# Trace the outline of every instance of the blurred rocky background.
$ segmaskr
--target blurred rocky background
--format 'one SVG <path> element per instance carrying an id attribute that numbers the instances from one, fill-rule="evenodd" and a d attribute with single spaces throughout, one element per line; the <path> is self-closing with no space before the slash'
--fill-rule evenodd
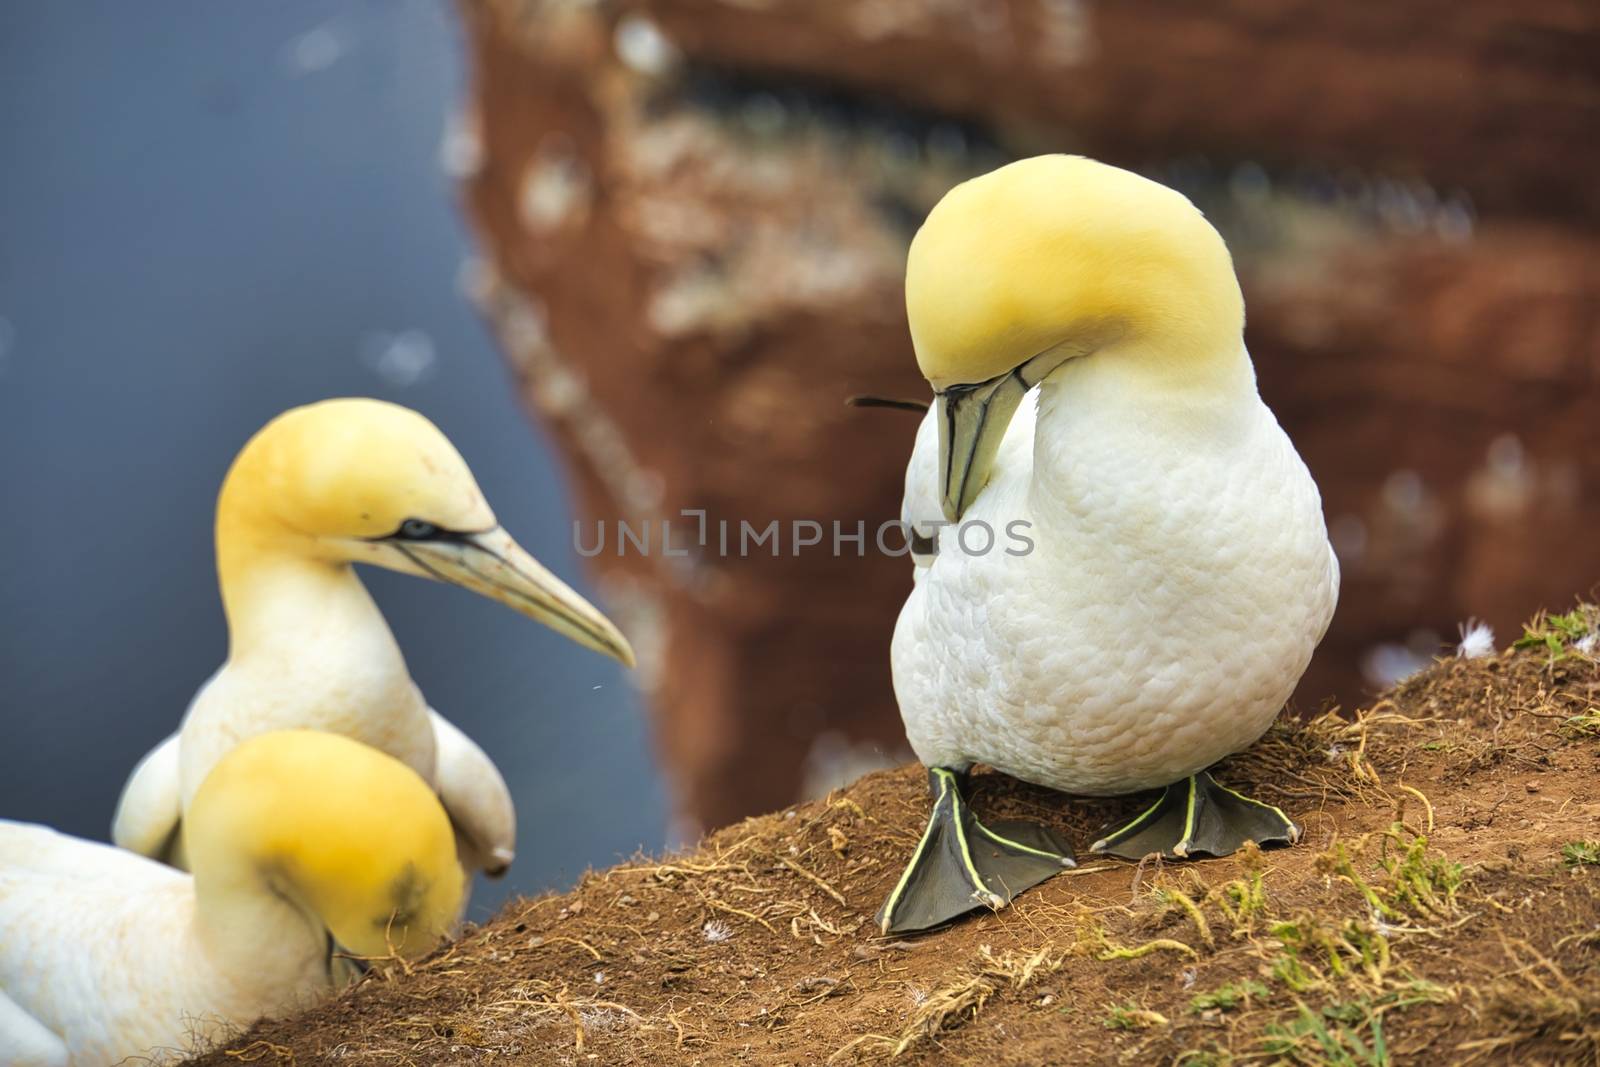
<path id="1" fill-rule="evenodd" d="M 175 728 L 192 695 L 228 654 L 212 550 L 213 510 L 225 470 L 246 438 L 283 408 L 336 395 L 378 395 L 424 411 L 459 445 L 500 519 L 530 551 L 586 592 L 557 458 L 538 442 L 482 319 L 455 287 L 461 264 L 476 249 L 440 160 L 440 133 L 465 88 L 465 34 L 454 8 L 441 0 L 276 0 L 269 4 L 73 2 L 0 4 L 0 692 L 0 816 L 104 840 L 122 784 L 140 756 Z M 392 626 L 422 692 L 494 757 L 520 813 L 518 859 L 505 880 L 477 883 L 471 918 L 486 919 L 507 896 L 568 886 L 584 871 L 664 843 L 664 792 L 639 701 L 621 667 L 502 607 L 438 584 L 367 567 L 362 574 Z"/>
<path id="2" fill-rule="evenodd" d="M 1247 291 L 1248 337 L 1263 391 L 1318 477 L 1345 578 L 1340 613 L 1296 699 L 1307 710 L 1331 698 L 1349 704 L 1447 649 L 1468 616 L 1489 621 L 1507 644 L 1526 615 L 1600 579 L 1600 64 L 1600 13 L 1590 1 L 1422 0 L 1380 5 L 1228 0 L 1202 6 L 1159 0 L 463 0 L 475 89 L 447 136 L 446 164 L 462 182 L 483 254 L 468 283 L 499 337 L 524 397 L 561 446 L 585 521 L 676 522 L 684 509 L 704 510 L 707 521 L 879 523 L 895 516 L 915 415 L 846 408 L 852 394 L 924 397 L 905 328 L 900 280 L 906 244 L 925 212 L 952 183 L 1021 155 L 1076 150 L 1139 170 L 1187 192 L 1226 232 Z M 905 559 L 812 549 L 793 555 L 784 555 L 601 551 L 591 573 L 641 649 L 643 683 L 685 830 L 775 808 L 905 752 L 888 675 L 887 640 L 911 578 Z"/>

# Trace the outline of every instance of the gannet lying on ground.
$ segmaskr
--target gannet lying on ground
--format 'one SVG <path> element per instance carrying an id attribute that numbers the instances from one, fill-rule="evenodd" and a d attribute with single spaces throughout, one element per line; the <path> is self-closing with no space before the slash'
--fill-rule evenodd
<path id="1" fill-rule="evenodd" d="M 1126 825 L 1107 830 L 1092 849 L 1123 856 L 1229 854 L 1245 842 L 1293 842 L 1300 832 L 1281 811 L 1219 786 L 1205 769 L 1260 737 L 1283 707 L 1332 617 L 1339 582 L 1315 484 L 1258 391 L 1242 338 L 1243 302 L 1224 241 L 1184 196 L 1139 176 L 1079 157 L 1048 156 L 1018 162 L 956 187 L 936 206 L 910 246 L 906 303 L 916 356 L 937 397 L 919 432 L 907 474 L 903 518 L 938 549 L 918 558 L 914 588 L 898 620 L 892 644 L 893 678 L 909 741 L 930 772 L 936 807 L 914 858 L 878 915 L 885 933 L 926 928 L 979 906 L 995 907 L 1073 862 L 1069 848 L 1039 828 L 985 828 L 967 809 L 959 789 L 974 762 L 1064 792 L 1102 796 L 1166 787 L 1161 798 Z M 997 535 L 991 552 L 968 551 L 944 520 L 986 524 Z M 1012 528 L 1034 544 L 1030 552 L 1006 534 Z M 981 528 L 964 542 L 983 548 Z"/>
<path id="2" fill-rule="evenodd" d="M 15 1067 L 97 1067 L 167 1050 L 188 1050 L 247 1026 L 260 1016 L 292 1009 L 344 983 L 353 971 L 336 947 L 357 957 L 413 956 L 432 947 L 455 920 L 463 888 L 450 822 L 427 783 L 402 763 L 346 738 L 317 731 L 286 731 L 246 740 L 220 760 L 197 792 L 183 827 L 193 876 L 118 849 L 59 834 L 43 827 L 0 820 L 0 1062 Z"/>
<path id="3" fill-rule="evenodd" d="M 312 728 L 343 734 L 399 758 L 435 786 L 459 833 L 466 868 L 501 874 L 513 857 L 515 830 L 511 798 L 499 771 L 477 745 L 428 707 L 410 676 L 391 631 L 351 566 L 358 561 L 448 582 L 499 601 L 631 667 L 633 650 L 612 623 L 519 547 L 498 524 L 462 457 L 431 421 L 408 409 L 369 399 L 340 399 L 293 409 L 269 423 L 243 448 L 223 482 L 216 514 L 217 564 L 231 643 L 227 663 L 198 691 L 178 731 L 143 759 L 126 785 L 114 819 L 113 841 L 137 852 L 181 864 L 179 822 L 209 770 L 240 740 L 275 729 Z"/>

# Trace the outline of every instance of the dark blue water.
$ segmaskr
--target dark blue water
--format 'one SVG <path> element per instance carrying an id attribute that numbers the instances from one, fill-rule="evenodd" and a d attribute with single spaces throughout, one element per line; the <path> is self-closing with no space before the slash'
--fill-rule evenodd
<path id="1" fill-rule="evenodd" d="M 234 451 L 280 409 L 327 396 L 362 394 L 394 399 L 429 414 L 460 447 L 506 527 L 533 553 L 581 589 L 562 480 L 548 446 L 518 407 L 501 359 L 455 279 L 472 250 L 452 182 L 439 165 L 442 130 L 465 90 L 463 42 L 449 5 L 434 1 L 101 3 L 0 4 L 0 775 L 0 814 L 103 839 L 121 783 L 139 755 L 174 727 L 189 698 L 224 656 L 226 637 L 211 567 L 213 497 Z M 423 692 L 494 756 L 513 788 L 521 821 L 518 861 L 505 884 L 479 894 L 480 904 L 569 882 L 583 869 L 662 842 L 667 818 L 638 699 L 617 666 L 500 607 L 451 588 L 369 570 L 365 576 L 392 623 Z"/>

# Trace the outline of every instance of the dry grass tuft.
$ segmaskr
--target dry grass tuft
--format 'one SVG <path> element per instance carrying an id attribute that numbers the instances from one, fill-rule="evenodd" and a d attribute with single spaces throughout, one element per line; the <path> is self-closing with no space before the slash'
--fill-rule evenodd
<path id="1" fill-rule="evenodd" d="M 1591 979 L 1580 984 L 1559 965 L 1525 940 L 1504 940 L 1505 958 L 1510 967 L 1483 989 L 1473 991 L 1480 1012 L 1494 1023 L 1494 1034 L 1457 1043 L 1455 1051 L 1469 1053 L 1468 1062 L 1539 1041 L 1554 1042 L 1562 1050 L 1564 1062 L 1600 1062 L 1600 987 Z"/>
<path id="2" fill-rule="evenodd" d="M 1015 991 L 1027 988 L 1038 976 L 1059 971 L 1068 953 L 1057 951 L 1051 942 L 1028 954 L 1013 952 L 996 953 L 987 944 L 979 948 L 977 961 L 949 984 L 925 996 L 900 1034 L 894 1037 L 872 1034 L 863 1035 L 837 1050 L 827 1060 L 831 1065 L 850 1055 L 886 1054 L 888 1059 L 898 1058 L 922 1043 L 934 1040 L 942 1032 L 955 1029 L 977 1014 L 994 994 L 1003 988 Z"/>

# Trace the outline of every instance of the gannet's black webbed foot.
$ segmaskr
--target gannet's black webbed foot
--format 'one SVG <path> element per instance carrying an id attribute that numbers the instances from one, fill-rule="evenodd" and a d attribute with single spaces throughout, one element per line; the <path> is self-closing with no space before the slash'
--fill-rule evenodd
<path id="1" fill-rule="evenodd" d="M 932 928 L 977 908 L 1001 909 L 1021 892 L 1076 864 L 1072 849 L 1048 828 L 1020 822 L 1004 822 L 986 828 L 971 812 L 960 792 L 964 777 L 949 769 L 934 767 L 928 771 L 934 806 L 926 829 L 904 873 L 875 917 L 884 934 L 906 933 Z"/>
<path id="2" fill-rule="evenodd" d="M 1198 855 L 1227 856 L 1252 841 L 1259 845 L 1296 843 L 1302 831 L 1278 808 L 1252 799 L 1216 783 L 1209 772 L 1203 772 L 1168 786 L 1158 801 L 1127 823 L 1106 829 L 1090 851 L 1137 860 L 1155 852 L 1168 859 L 1182 859 Z"/>

